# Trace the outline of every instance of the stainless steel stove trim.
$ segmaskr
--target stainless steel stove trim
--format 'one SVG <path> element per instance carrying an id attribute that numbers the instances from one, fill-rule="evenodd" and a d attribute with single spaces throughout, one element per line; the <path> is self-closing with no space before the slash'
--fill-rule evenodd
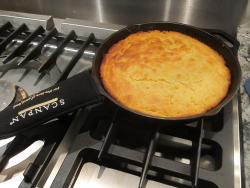
<path id="1" fill-rule="evenodd" d="M 93 22 L 83 20 L 79 20 L 66 18 L 62 24 L 61 25 L 61 29 L 62 33 L 68 33 L 72 30 L 74 30 L 75 31 L 77 35 L 85 37 L 89 36 L 89 34 L 94 33 L 95 37 L 98 39 L 104 40 L 105 39 L 115 32 L 125 27 L 126 26 L 120 25 L 108 24 Z"/>
<path id="2" fill-rule="evenodd" d="M 238 98 L 238 94 L 237 94 L 232 101 L 233 105 L 233 128 L 234 146 L 234 182 L 235 188 L 240 188 L 242 187 L 241 176 L 241 164 L 240 147 L 240 141 L 239 118 L 239 109 Z"/>
<path id="3" fill-rule="evenodd" d="M 200 27 L 204 27 L 216 29 L 221 29 L 228 32 L 230 34 L 234 35 L 245 8 L 247 4 L 247 0 L 222 0 L 218 1 L 196 0 L 168 0 L 154 1 L 150 0 L 140 1 L 122 0 L 118 1 L 102 0 L 73 0 L 75 1 L 61 0 L 46 1 L 36 0 L 22 0 L 21 3 L 16 3 L 16 0 L 0 0 L 0 6 L 2 9 L 16 11 L 24 11 L 36 14 L 44 14 L 63 19 L 67 17 L 71 18 L 107 23 L 120 24 L 124 25 L 136 23 L 155 21 L 169 21 L 180 22 L 194 25 Z"/>
<path id="4" fill-rule="evenodd" d="M 0 23 L 4 23 L 9 21 L 14 27 L 20 26 L 21 24 L 25 23 L 30 29 L 34 29 L 41 25 L 42 26 L 47 30 L 49 30 L 55 26 L 54 21 L 52 17 L 50 16 L 42 15 L 38 15 L 22 13 L 15 12 L 5 11 L 0 10 Z"/>

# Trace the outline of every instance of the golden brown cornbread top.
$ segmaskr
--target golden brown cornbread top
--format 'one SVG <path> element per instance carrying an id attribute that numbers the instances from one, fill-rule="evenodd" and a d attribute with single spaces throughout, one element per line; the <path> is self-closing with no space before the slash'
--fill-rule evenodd
<path id="1" fill-rule="evenodd" d="M 141 32 L 133 34 L 113 45 L 105 56 L 101 65 L 100 71 L 103 84 L 108 93 L 123 105 L 131 109 L 145 114 L 162 117 L 178 117 L 189 116 L 203 113 L 218 105 L 227 94 L 230 83 L 230 74 L 229 70 L 225 65 L 224 59 L 216 52 L 208 46 L 197 40 L 181 33 L 169 31 L 155 31 Z"/>

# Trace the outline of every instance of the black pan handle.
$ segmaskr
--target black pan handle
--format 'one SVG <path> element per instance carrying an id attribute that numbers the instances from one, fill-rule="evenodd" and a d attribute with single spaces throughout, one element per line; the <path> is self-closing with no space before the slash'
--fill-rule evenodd
<path id="1" fill-rule="evenodd" d="M 104 97 L 100 94 L 92 78 L 89 70 L 78 74 L 66 80 L 47 89 L 33 95 L 13 105 L 8 107 L 0 112 L 0 139 L 6 138 L 15 135 L 35 126 L 39 125 L 63 114 L 71 112 L 77 109 L 82 108 L 88 105 L 94 104 L 102 101 Z"/>
<path id="2" fill-rule="evenodd" d="M 237 54 L 240 44 L 238 40 L 232 36 L 225 32 L 221 30 L 211 29 L 206 29 L 204 30 L 218 38 L 220 40 L 224 42 L 232 51 L 235 56 L 237 56 Z"/>

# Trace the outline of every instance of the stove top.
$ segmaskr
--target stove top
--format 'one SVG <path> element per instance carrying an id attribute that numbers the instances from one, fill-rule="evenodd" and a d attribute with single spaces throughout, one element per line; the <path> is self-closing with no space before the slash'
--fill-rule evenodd
<path id="1" fill-rule="evenodd" d="M 0 178 L 0 187 L 79 187 L 83 186 L 116 187 L 176 187 L 241 187 L 241 181 L 239 127 L 239 113 L 238 94 L 229 102 L 219 114 L 213 117 L 204 119 L 190 124 L 168 127 L 163 123 L 140 121 L 135 117 L 108 101 L 82 109 L 55 119 L 29 131 L 11 138 L 0 141 L 0 167 L 1 171 Z M 50 16 L 37 21 L 40 23 L 35 26 L 31 24 L 34 20 L 30 19 L 5 15 L 1 17 L 0 37 L 2 46 L 0 66 L 1 79 L 9 82 L 23 89 L 30 95 L 49 87 L 91 67 L 91 63 L 98 45 L 111 34 L 123 27 L 119 25 L 103 24 L 79 20 L 66 19 L 62 21 L 59 29 L 52 26 Z M 45 26 L 51 25 L 49 29 Z"/>

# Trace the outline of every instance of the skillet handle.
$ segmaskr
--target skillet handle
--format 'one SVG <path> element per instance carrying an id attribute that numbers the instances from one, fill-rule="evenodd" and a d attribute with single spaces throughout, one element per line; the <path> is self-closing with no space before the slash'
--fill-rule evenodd
<path id="1" fill-rule="evenodd" d="M 211 34 L 212 34 L 227 45 L 232 51 L 235 56 L 237 56 L 237 54 L 240 44 L 238 40 L 232 36 L 225 32 L 221 30 L 211 29 L 206 29 L 204 30 Z"/>
<path id="2" fill-rule="evenodd" d="M 85 71 L 74 76 L 62 82 L 29 97 L 8 107 L 0 112 L 0 139 L 5 138 L 16 135 L 16 134 L 24 131 L 37 125 L 39 125 L 63 114 L 65 114 L 86 106 L 100 102 L 104 99 L 99 92 L 93 80 L 89 71 Z"/>

